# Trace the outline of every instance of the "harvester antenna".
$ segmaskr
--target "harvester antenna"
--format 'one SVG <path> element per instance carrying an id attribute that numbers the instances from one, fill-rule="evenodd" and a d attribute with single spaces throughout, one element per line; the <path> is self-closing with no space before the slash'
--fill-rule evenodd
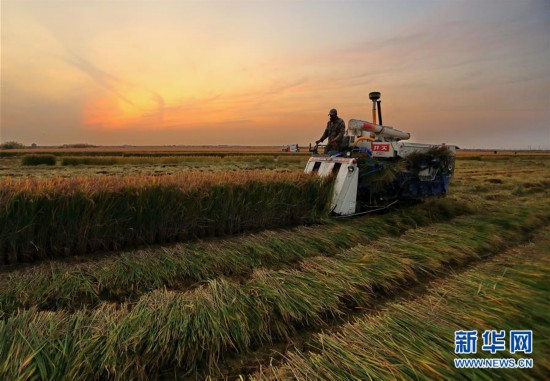
<path id="1" fill-rule="evenodd" d="M 381 96 L 381 92 L 370 92 L 369 95 L 369 99 L 372 100 L 373 104 L 372 108 L 372 112 L 373 124 L 377 124 L 376 112 L 377 106 L 377 102 L 379 107 L 380 106 L 380 102 L 379 100 Z M 380 121 L 380 125 L 382 124 L 381 119 L 381 113 L 379 108 L 379 113 L 378 111 Z"/>

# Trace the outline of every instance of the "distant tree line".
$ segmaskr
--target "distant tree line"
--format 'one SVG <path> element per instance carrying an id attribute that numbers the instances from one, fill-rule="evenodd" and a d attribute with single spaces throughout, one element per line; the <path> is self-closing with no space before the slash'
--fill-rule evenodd
<path id="1" fill-rule="evenodd" d="M 0 149 L 20 149 L 29 148 L 28 146 L 27 148 L 24 144 L 14 141 L 8 141 L 1 144 L 0 145 Z M 57 147 L 59 148 L 92 148 L 97 147 L 97 146 L 85 143 L 78 143 L 76 144 L 64 144 L 60 146 Z M 30 148 L 35 148 L 38 146 L 37 145 L 33 143 L 30 147 Z"/>
<path id="2" fill-rule="evenodd" d="M 78 143 L 76 144 L 64 144 L 59 148 L 92 148 L 97 147 L 97 146 L 85 143 Z"/>
<path id="3" fill-rule="evenodd" d="M 0 149 L 20 149 L 25 148 L 25 145 L 21 143 L 14 141 L 10 141 L 0 144 Z"/>

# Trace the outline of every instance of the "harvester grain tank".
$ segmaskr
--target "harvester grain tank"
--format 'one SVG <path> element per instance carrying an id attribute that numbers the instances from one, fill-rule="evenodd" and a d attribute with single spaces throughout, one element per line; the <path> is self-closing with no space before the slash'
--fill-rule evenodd
<path id="1" fill-rule="evenodd" d="M 370 92 L 369 97 L 373 102 L 372 122 L 350 118 L 341 151 L 322 155 L 318 154 L 319 144 L 313 149 L 314 153 L 308 162 L 305 169 L 306 173 L 316 172 L 321 176 L 335 175 L 331 212 L 335 216 L 344 217 L 367 213 L 386 208 L 402 200 L 417 200 L 432 196 L 445 196 L 454 172 L 455 152 L 458 147 L 444 144 L 438 145 L 407 142 L 410 134 L 382 124 L 380 92 Z"/>

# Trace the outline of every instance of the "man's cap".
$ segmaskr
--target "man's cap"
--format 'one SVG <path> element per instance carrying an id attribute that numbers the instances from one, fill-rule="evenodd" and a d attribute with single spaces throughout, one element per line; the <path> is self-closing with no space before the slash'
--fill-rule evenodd
<path id="1" fill-rule="evenodd" d="M 332 108 L 329 112 L 329 116 L 336 115 L 337 115 L 337 110 L 333 108 L 333 110 Z"/>

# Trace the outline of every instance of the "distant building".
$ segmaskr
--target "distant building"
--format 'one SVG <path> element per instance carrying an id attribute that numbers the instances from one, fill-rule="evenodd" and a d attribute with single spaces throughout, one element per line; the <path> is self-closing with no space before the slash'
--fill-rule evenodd
<path id="1" fill-rule="evenodd" d="M 300 148 L 298 144 L 291 144 L 289 145 L 283 146 L 282 149 L 283 152 L 300 152 Z"/>
<path id="2" fill-rule="evenodd" d="M 37 144 L 36 143 L 32 143 L 31 146 L 31 148 L 37 148 Z"/>

